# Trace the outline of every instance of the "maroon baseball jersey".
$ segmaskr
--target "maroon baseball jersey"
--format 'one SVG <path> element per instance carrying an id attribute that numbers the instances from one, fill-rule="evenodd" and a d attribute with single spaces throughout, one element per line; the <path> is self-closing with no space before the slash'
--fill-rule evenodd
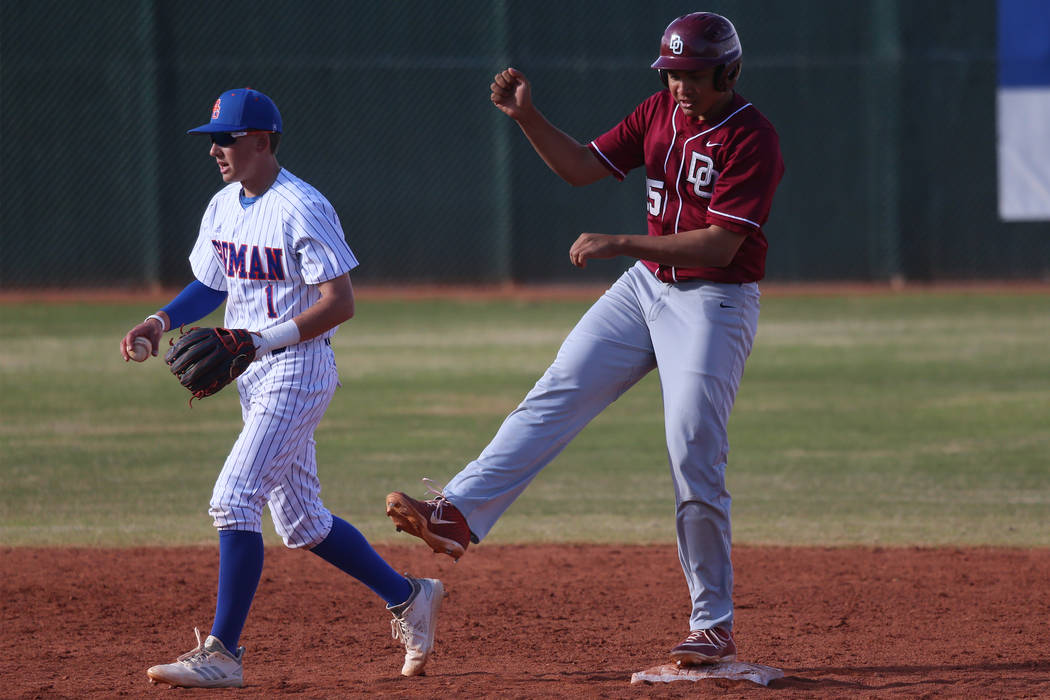
<path id="1" fill-rule="evenodd" d="M 767 241 L 761 227 L 768 218 L 773 196 L 784 170 L 777 134 L 770 122 L 751 104 L 735 93 L 726 114 L 716 123 L 700 123 L 683 115 L 669 91 L 664 90 L 649 97 L 618 125 L 593 141 L 588 146 L 619 181 L 628 171 L 644 164 L 646 170 L 649 235 L 660 236 L 717 225 L 746 237 L 731 263 L 725 268 L 681 268 L 643 261 L 662 281 L 671 282 L 700 279 L 718 282 L 739 283 L 759 281 L 764 276 Z"/>

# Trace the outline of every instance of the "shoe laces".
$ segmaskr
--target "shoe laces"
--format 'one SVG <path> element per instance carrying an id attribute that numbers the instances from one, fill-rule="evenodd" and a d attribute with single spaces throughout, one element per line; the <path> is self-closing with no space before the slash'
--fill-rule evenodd
<path id="1" fill-rule="evenodd" d="M 422 591 L 420 584 L 406 574 L 404 575 L 411 581 L 413 592 L 405 604 L 405 608 L 401 610 L 400 615 L 394 614 L 391 623 L 392 637 L 399 640 L 404 644 L 408 645 L 412 638 L 412 627 L 409 623 L 407 614 L 408 610 Z"/>
<path id="2" fill-rule="evenodd" d="M 723 646 L 727 644 L 730 637 L 729 633 L 717 628 L 710 628 L 691 631 L 684 642 L 689 643 L 702 641 Z"/>
<path id="3" fill-rule="evenodd" d="M 391 621 L 392 638 L 399 640 L 407 648 L 416 648 L 419 646 L 414 639 L 413 628 L 409 623 L 405 617 L 399 617 L 395 616 Z"/>
<path id="4" fill-rule="evenodd" d="M 432 494 L 436 496 L 438 500 L 445 500 L 445 497 L 443 493 L 444 485 L 439 485 L 436 481 L 423 476 L 422 481 L 427 488 L 427 495 Z"/>
<path id="5" fill-rule="evenodd" d="M 392 637 L 400 641 L 404 644 L 407 644 L 411 636 L 407 622 L 402 618 L 395 617 L 391 621 Z"/>
<path id="6" fill-rule="evenodd" d="M 437 498 L 427 500 L 427 502 L 433 504 L 436 510 L 438 517 L 442 517 L 443 507 L 449 503 L 443 492 L 444 485 L 438 485 L 436 481 L 426 477 L 421 480 L 427 488 L 427 495 L 433 495 Z"/>
<path id="7" fill-rule="evenodd" d="M 196 648 L 178 657 L 177 662 L 191 664 L 203 660 L 210 652 L 204 649 L 204 641 L 201 636 L 199 628 L 194 629 L 198 644 Z"/>

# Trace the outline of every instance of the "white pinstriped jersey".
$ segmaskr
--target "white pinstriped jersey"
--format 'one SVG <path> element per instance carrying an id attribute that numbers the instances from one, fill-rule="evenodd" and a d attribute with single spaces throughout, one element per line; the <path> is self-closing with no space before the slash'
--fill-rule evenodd
<path id="1" fill-rule="evenodd" d="M 328 201 L 317 189 L 282 168 L 274 184 L 250 206 L 243 208 L 240 202 L 241 182 L 230 183 L 213 197 L 204 214 L 197 240 L 190 256 L 191 267 L 196 278 L 209 287 L 228 292 L 224 323 L 227 327 L 261 330 L 294 318 L 320 299 L 316 285 L 338 277 L 356 267 L 358 262 L 346 241 L 337 215 Z M 335 332 L 333 328 L 321 337 L 328 338 Z"/>
<path id="2" fill-rule="evenodd" d="M 334 327 L 319 337 L 259 356 L 237 380 L 244 426 L 215 483 L 209 511 L 217 528 L 261 532 L 261 508 L 269 505 L 275 528 L 289 547 L 309 547 L 323 540 L 331 529 L 332 515 L 321 503 L 313 435 L 339 384 L 332 348 L 322 341 L 334 334 Z M 346 242 L 339 220 L 329 201 L 307 183 L 282 168 L 274 184 L 245 209 L 240 202 L 241 182 L 232 183 L 218 192 L 207 207 L 190 260 L 194 274 L 204 285 L 227 292 L 225 326 L 258 331 L 292 319 L 320 300 L 317 284 L 337 278 L 359 264 Z"/>

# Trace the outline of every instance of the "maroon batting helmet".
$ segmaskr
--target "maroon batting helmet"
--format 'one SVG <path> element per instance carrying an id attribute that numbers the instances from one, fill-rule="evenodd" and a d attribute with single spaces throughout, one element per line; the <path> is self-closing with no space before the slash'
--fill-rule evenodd
<path id="1" fill-rule="evenodd" d="M 739 75 L 742 50 L 734 25 L 726 18 L 717 14 L 705 12 L 697 12 L 679 17 L 668 25 L 662 37 L 659 57 L 650 67 L 660 70 L 666 84 L 666 75 L 662 72 L 667 70 L 688 71 L 701 70 L 712 66 L 716 68 L 714 79 L 716 89 L 724 91 L 731 89 Z"/>

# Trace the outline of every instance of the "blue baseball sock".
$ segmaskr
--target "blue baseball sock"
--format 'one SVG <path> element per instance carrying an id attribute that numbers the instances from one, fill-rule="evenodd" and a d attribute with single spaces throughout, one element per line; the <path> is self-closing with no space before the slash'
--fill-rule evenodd
<path id="1" fill-rule="evenodd" d="M 402 603 L 408 599 L 412 592 L 412 585 L 405 577 L 399 574 L 384 561 L 355 527 L 338 517 L 333 516 L 333 524 L 329 535 L 310 551 L 362 582 L 392 606 Z"/>
<path id="2" fill-rule="evenodd" d="M 210 635 L 217 637 L 231 653 L 236 654 L 240 635 L 242 631 L 261 576 L 264 558 L 263 534 L 249 531 L 221 530 L 219 534 L 220 552 L 219 576 L 215 618 Z"/>

